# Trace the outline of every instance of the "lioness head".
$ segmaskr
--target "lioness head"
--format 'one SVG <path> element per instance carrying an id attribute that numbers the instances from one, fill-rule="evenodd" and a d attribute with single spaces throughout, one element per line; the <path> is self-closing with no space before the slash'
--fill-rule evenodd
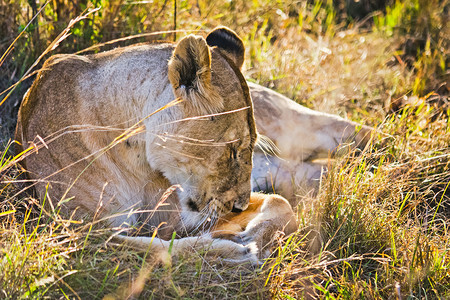
<path id="1" fill-rule="evenodd" d="M 207 218 L 224 215 L 232 210 L 244 210 L 248 205 L 251 188 L 252 153 L 256 139 L 256 130 L 252 104 L 246 82 L 240 71 L 242 65 L 244 53 L 243 43 L 235 33 L 225 28 L 219 28 L 210 33 L 206 40 L 201 37 L 191 35 L 184 38 L 178 43 L 168 64 L 168 77 L 176 97 L 182 100 L 181 106 L 186 118 L 178 123 L 172 137 L 164 140 L 162 145 L 166 150 L 167 157 L 161 156 L 155 162 L 172 184 L 178 183 L 183 187 L 178 192 L 184 223 L 188 226 L 195 226 L 203 223 Z"/>

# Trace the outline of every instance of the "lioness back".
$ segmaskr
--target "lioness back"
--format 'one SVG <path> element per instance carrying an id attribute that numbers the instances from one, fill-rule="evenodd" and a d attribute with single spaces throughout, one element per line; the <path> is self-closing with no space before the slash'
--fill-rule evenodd
<path id="1" fill-rule="evenodd" d="M 51 57 L 44 65 L 21 105 L 15 138 L 25 147 L 33 143 L 45 145 L 36 153 L 25 158 L 24 164 L 42 200 L 47 192 L 49 208 L 80 216 L 108 218 L 110 224 L 118 226 L 123 223 L 155 227 L 165 221 L 168 232 L 176 228 L 195 229 L 204 223 L 227 213 L 233 208 L 241 211 L 247 207 L 250 194 L 251 159 L 256 138 L 256 131 L 248 88 L 240 70 L 243 59 L 243 42 L 233 32 L 221 28 L 210 33 L 207 43 L 203 38 L 190 35 L 176 44 L 142 45 L 127 47 L 89 56 L 59 55 Z M 176 191 L 159 202 L 164 192 L 173 185 Z"/>

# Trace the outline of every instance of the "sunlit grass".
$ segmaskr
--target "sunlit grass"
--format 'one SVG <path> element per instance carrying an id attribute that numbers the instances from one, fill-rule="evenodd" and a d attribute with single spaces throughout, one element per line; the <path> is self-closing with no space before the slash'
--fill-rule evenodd
<path id="1" fill-rule="evenodd" d="M 303 259 L 285 259 L 272 281 L 279 296 L 287 294 L 294 298 L 311 292 L 311 286 L 315 287 L 315 297 L 346 298 L 360 297 L 367 298 L 394 298 L 400 295 L 434 298 L 447 298 L 450 292 L 450 259 L 448 252 L 450 238 L 447 225 L 448 219 L 450 171 L 449 152 L 450 133 L 444 120 L 431 121 L 428 127 L 417 130 L 423 120 L 416 117 L 417 108 L 409 107 L 401 114 L 385 121 L 380 128 L 384 132 L 394 136 L 393 140 L 383 141 L 373 149 L 357 156 L 338 159 L 332 167 L 320 190 L 314 211 L 305 211 L 311 227 L 317 228 L 321 243 L 318 250 L 312 251 Z M 286 277 L 297 273 L 305 274 L 298 278 L 298 283 L 287 288 Z M 301 242 L 298 246 L 290 240 L 288 245 L 293 245 L 291 251 L 300 255 L 307 249 Z M 432 133 L 440 135 L 439 139 L 423 138 Z M 304 239 L 304 234 L 293 237 L 294 241 Z M 304 283 L 308 274 L 310 278 L 310 285 Z M 427 112 L 420 116 L 426 118 Z M 316 272 L 308 273 L 311 268 Z"/>

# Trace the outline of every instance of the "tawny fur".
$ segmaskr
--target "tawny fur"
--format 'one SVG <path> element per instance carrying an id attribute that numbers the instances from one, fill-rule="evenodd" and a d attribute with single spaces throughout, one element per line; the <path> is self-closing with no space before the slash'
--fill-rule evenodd
<path id="1" fill-rule="evenodd" d="M 284 235 L 288 235 L 294 233 L 298 228 L 296 216 L 291 206 L 287 200 L 279 195 L 256 193 L 252 193 L 250 199 L 249 206 L 244 212 L 237 213 L 232 212 L 219 219 L 211 234 L 213 238 L 223 238 L 233 240 L 243 244 L 254 243 L 258 250 L 258 254 L 260 258 L 265 258 L 269 256 L 271 252 L 271 246 L 274 238 L 280 233 Z"/>
<path id="2" fill-rule="evenodd" d="M 370 140 L 373 128 L 355 123 L 337 116 L 316 111 L 309 109 L 274 91 L 253 83 L 248 83 L 254 105 L 256 125 L 259 133 L 271 139 L 278 149 L 278 155 L 270 156 L 256 148 L 253 161 L 252 182 L 254 191 L 265 191 L 280 194 L 287 198 L 294 208 L 298 202 L 296 195 L 303 195 L 312 190 L 317 190 L 323 170 L 327 165 L 327 158 L 346 153 L 356 148 L 364 149 Z"/>
<path id="3" fill-rule="evenodd" d="M 215 220 L 231 211 L 233 207 L 243 210 L 247 208 L 251 190 L 252 156 L 257 134 L 253 113 L 253 107 L 246 82 L 239 69 L 219 47 L 209 47 L 203 38 L 190 35 L 176 44 L 141 45 L 127 47 L 89 56 L 58 55 L 47 60 L 21 105 L 16 134 L 23 147 L 45 140 L 45 146 L 36 154 L 28 156 L 23 162 L 40 198 L 46 200 L 47 210 L 61 211 L 65 215 L 81 221 L 97 218 L 110 226 L 141 229 L 141 235 L 158 228 L 158 238 L 168 239 L 174 230 L 181 235 L 209 229 Z M 242 259 L 249 259 L 255 254 L 246 247 L 227 240 L 225 252 L 239 252 Z M 170 186 L 175 191 L 171 194 L 163 195 Z M 176 244 L 182 246 L 186 240 L 180 238 Z M 170 105 L 174 100 L 179 102 L 175 105 Z"/>
<path id="4" fill-rule="evenodd" d="M 246 247 L 230 241 L 218 241 L 212 237 L 226 237 L 246 243 L 256 242 L 260 248 L 269 243 L 276 231 L 293 232 L 296 227 L 292 208 L 284 198 L 273 195 L 250 194 L 250 173 L 252 169 L 252 153 L 256 138 L 256 129 L 248 87 L 239 69 L 243 61 L 243 43 L 234 34 L 230 40 L 236 44 L 234 50 L 211 47 L 199 36 L 187 36 L 175 46 L 168 44 L 132 46 L 90 56 L 55 55 L 46 62 L 20 108 L 16 137 L 25 147 L 44 139 L 48 148 L 41 148 L 38 154 L 27 157 L 24 163 L 40 197 L 44 198 L 46 183 L 50 182 L 47 198 L 48 208 L 57 210 L 78 219 L 104 218 L 106 223 L 115 226 L 129 226 L 151 230 L 161 225 L 156 250 L 166 249 L 168 245 L 164 238 L 169 238 L 174 230 L 181 233 L 209 228 L 216 217 L 221 218 L 212 236 L 207 233 L 195 238 L 177 239 L 175 252 L 188 248 L 211 245 L 223 255 L 239 253 L 238 260 L 254 260 L 254 253 Z M 363 127 L 337 117 L 308 110 L 279 94 L 254 84 L 249 84 L 255 105 L 256 125 L 261 133 L 271 138 L 280 150 L 279 156 L 271 157 L 256 151 L 252 176 L 253 190 L 275 191 L 287 197 L 292 205 L 296 204 L 293 185 L 314 186 L 320 175 L 321 165 L 314 165 L 313 158 L 325 157 L 343 143 L 350 142 L 351 147 L 366 144 L 371 128 Z M 127 242 L 147 246 L 150 238 L 123 237 Z M 135 129 L 134 134 L 115 144 L 117 138 L 130 128 Z M 182 102 L 151 115 L 175 99 Z M 213 38 L 221 38 L 229 33 L 222 27 Z M 245 212 L 228 214 L 233 206 Z M 171 187 L 174 193 L 162 196 Z M 195 206 L 200 212 L 191 210 Z"/>
<path id="5" fill-rule="evenodd" d="M 298 228 L 296 216 L 289 202 L 281 196 L 271 194 L 251 193 L 248 209 L 239 213 L 231 212 L 220 218 L 217 223 L 212 229 L 210 233 L 204 233 L 198 236 L 180 239 L 176 239 L 173 243 L 171 255 L 175 255 L 189 251 L 205 251 L 209 255 L 217 256 L 221 257 L 227 261 L 237 263 L 246 262 L 258 263 L 257 258 L 266 258 L 272 253 L 272 245 L 277 234 L 288 235 L 294 233 Z M 155 252 L 162 253 L 167 253 L 171 247 L 172 242 L 150 237 L 134 237 L 116 236 L 115 239 L 126 243 L 139 249 L 146 249 L 151 244 Z M 237 243 L 243 246 L 236 246 Z"/>

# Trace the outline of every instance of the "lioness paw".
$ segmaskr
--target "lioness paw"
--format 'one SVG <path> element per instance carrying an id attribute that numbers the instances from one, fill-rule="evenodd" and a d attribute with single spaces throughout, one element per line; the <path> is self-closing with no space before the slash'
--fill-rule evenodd
<path id="1" fill-rule="evenodd" d="M 250 245 L 257 248 L 258 257 L 262 259 L 269 257 L 272 252 L 273 244 L 276 239 L 284 234 L 279 227 L 274 225 L 271 221 L 264 221 L 252 227 L 248 227 L 245 231 L 241 232 L 237 237 L 243 245 Z"/>
<path id="2" fill-rule="evenodd" d="M 256 248 L 256 252 L 259 258 L 266 258 L 270 256 L 272 250 L 273 242 L 278 239 L 281 235 L 288 235 L 294 232 L 298 229 L 296 217 L 290 205 L 286 199 L 278 195 L 271 195 L 256 193 L 252 193 L 248 209 L 239 213 L 230 213 L 219 220 L 219 222 L 212 232 L 212 237 L 220 239 L 227 239 L 245 246 Z"/>
<path id="3" fill-rule="evenodd" d="M 236 263 L 240 264 L 245 263 L 249 263 L 250 265 L 257 266 L 261 264 L 258 258 L 258 250 L 257 246 L 253 243 L 246 244 L 244 245 L 230 240 L 220 239 L 214 239 L 209 249 L 207 249 L 207 255 L 212 255 L 218 258 L 222 261 L 226 263 Z"/>

